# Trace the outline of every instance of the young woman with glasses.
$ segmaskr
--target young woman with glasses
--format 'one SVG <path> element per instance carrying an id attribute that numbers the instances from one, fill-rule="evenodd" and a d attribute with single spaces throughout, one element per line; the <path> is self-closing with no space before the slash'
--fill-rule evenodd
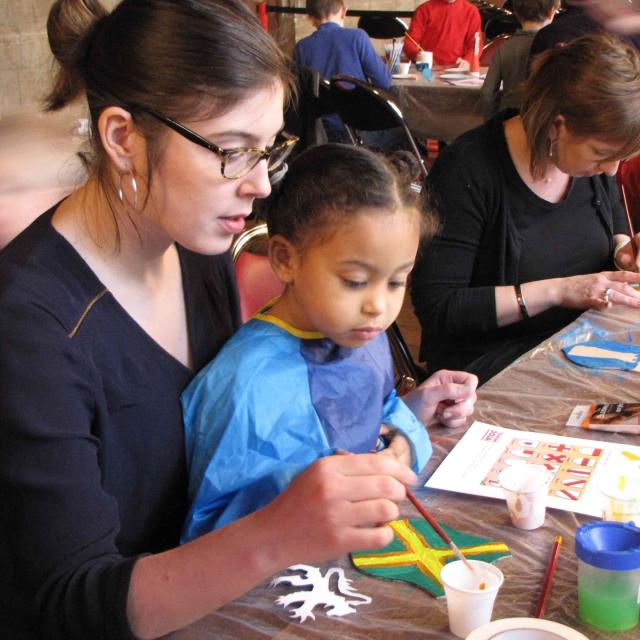
<path id="1" fill-rule="evenodd" d="M 319 562 L 353 549 L 383 546 L 392 534 L 382 523 L 398 516 L 397 504 L 415 475 L 389 456 L 333 456 L 317 462 L 266 508 L 184 546 L 176 546 L 188 505 L 183 431 L 179 395 L 194 375 L 219 349 L 240 323 L 229 250 L 233 235 L 243 229 L 254 200 L 270 193 L 269 172 L 280 167 L 295 141 L 283 135 L 283 110 L 291 84 L 287 61 L 240 0 L 123 0 L 110 15 L 94 0 L 57 0 L 47 21 L 50 44 L 60 68 L 47 102 L 51 111 L 85 94 L 92 122 L 87 184 L 41 216 L 0 253 L 0 600 L 0 636 L 8 638 L 152 638 L 191 623 L 283 568 L 297 562 Z M 430 418 L 447 399 L 445 422 L 460 424 L 474 407 L 474 377 L 443 373 L 413 395 L 413 410 Z"/>

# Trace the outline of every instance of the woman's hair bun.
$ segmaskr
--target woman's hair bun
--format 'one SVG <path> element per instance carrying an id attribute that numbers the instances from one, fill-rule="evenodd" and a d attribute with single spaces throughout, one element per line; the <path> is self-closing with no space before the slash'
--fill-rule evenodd
<path id="1" fill-rule="evenodd" d="M 47 20 L 47 31 L 50 48 L 60 67 L 57 72 L 54 86 L 45 100 L 48 111 L 60 109 L 73 100 L 80 92 L 84 85 L 84 65 L 93 35 L 100 21 L 107 17 L 108 13 L 98 0 L 56 0 L 52 6 Z"/>

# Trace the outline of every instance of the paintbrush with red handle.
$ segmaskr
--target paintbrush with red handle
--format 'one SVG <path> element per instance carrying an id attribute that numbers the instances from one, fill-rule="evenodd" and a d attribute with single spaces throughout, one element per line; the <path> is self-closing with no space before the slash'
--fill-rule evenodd
<path id="1" fill-rule="evenodd" d="M 453 541 L 442 528 L 431 514 L 426 509 L 412 492 L 410 489 L 406 488 L 406 493 L 407 497 L 423 517 L 431 526 L 434 530 L 451 549 L 457 558 L 462 561 L 469 570 L 475 573 L 475 570 Z M 484 583 L 481 583 L 480 589 L 484 589 Z"/>
<path id="2" fill-rule="evenodd" d="M 623 207 L 625 211 L 629 233 L 631 240 L 630 248 L 633 254 L 634 262 L 637 256 L 637 252 L 634 239 L 635 235 L 633 224 L 629 207 L 628 202 L 625 186 L 621 184 L 620 186 L 621 196 L 622 194 Z"/>

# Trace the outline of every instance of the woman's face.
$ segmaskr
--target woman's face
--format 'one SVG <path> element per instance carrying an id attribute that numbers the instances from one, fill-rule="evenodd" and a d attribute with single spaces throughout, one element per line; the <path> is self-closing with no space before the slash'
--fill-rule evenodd
<path id="1" fill-rule="evenodd" d="M 612 176 L 617 172 L 620 162 L 619 150 L 621 145 L 595 137 L 576 136 L 569 131 L 563 119 L 555 125 L 557 136 L 553 142 L 552 162 L 564 173 L 574 177 L 587 177 L 603 173 Z M 611 160 L 612 157 L 618 157 L 619 159 Z"/>
<path id="2" fill-rule="evenodd" d="M 221 175 L 221 158 L 213 152 L 190 141 L 168 127 L 165 132 L 159 159 L 153 170 L 151 192 L 144 214 L 149 224 L 150 232 L 160 242 L 176 242 L 190 250 L 209 255 L 222 253 L 230 247 L 234 235 L 243 230 L 246 218 L 251 212 L 254 199 L 266 197 L 271 192 L 266 160 L 262 160 L 244 177 L 232 180 Z M 283 125 L 283 86 L 279 83 L 260 90 L 222 115 L 197 121 L 183 120 L 182 124 L 224 149 L 243 147 L 265 148 L 273 144 Z"/>

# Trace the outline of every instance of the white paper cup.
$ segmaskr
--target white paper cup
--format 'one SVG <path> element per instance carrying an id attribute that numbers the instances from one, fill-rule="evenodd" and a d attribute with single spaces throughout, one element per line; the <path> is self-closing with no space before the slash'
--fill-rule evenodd
<path id="1" fill-rule="evenodd" d="M 401 75 L 407 75 L 409 74 L 410 66 L 410 62 L 399 62 L 397 65 L 397 73 Z"/>
<path id="2" fill-rule="evenodd" d="M 490 622 L 494 604 L 498 591 L 503 582 L 504 577 L 500 569 L 491 564 L 476 560 L 468 560 L 474 570 L 470 570 L 462 561 L 458 560 L 447 564 L 441 569 L 440 577 L 445 591 L 450 629 L 453 634 L 459 637 L 464 638 L 475 629 Z"/>
<path id="3" fill-rule="evenodd" d="M 628 522 L 632 521 L 640 527 L 640 478 L 635 473 L 627 474 L 624 470 L 620 473 L 603 478 L 598 487 L 602 497 L 603 520 L 609 521 Z"/>
<path id="4" fill-rule="evenodd" d="M 427 51 L 422 51 L 417 54 L 416 63 L 423 63 L 428 64 L 431 68 L 433 65 L 433 52 Z"/>
<path id="5" fill-rule="evenodd" d="M 499 482 L 505 494 L 508 510 L 512 523 L 515 527 L 527 530 L 536 529 L 544 524 L 546 512 L 546 499 L 552 477 L 550 472 L 543 465 L 525 464 L 510 466 L 501 471 L 498 477 Z"/>

